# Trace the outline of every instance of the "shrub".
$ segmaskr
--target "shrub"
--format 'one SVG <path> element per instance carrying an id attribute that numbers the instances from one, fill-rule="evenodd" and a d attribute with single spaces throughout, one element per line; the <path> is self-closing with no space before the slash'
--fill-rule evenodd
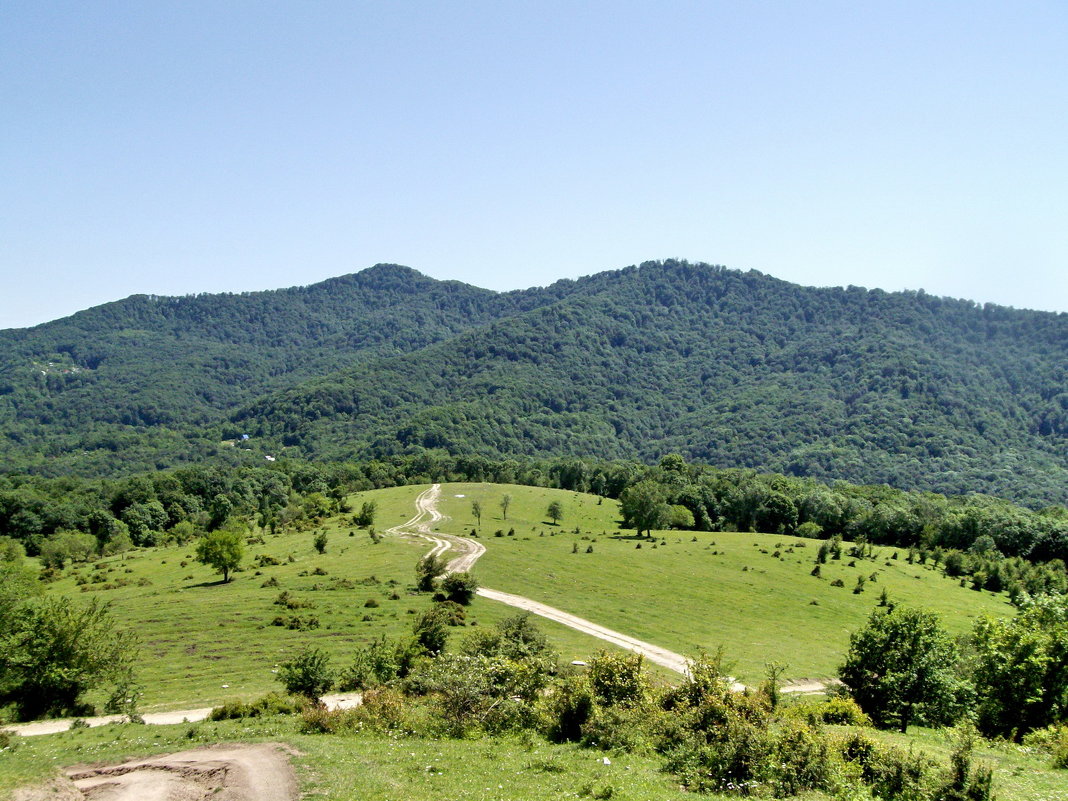
<path id="1" fill-rule="evenodd" d="M 650 753 L 654 748 L 654 741 L 651 724 L 655 716 L 649 710 L 633 707 L 611 706 L 613 707 L 595 707 L 588 719 L 581 727 L 581 741 L 583 745 L 604 750 L 617 750 L 632 753 Z"/>
<path id="2" fill-rule="evenodd" d="M 375 608 L 379 607 L 379 603 L 377 599 L 373 598 L 368 598 L 364 603 L 364 608 Z"/>
<path id="3" fill-rule="evenodd" d="M 442 614 L 447 624 L 452 627 L 463 625 L 466 618 L 466 612 L 463 606 L 453 601 L 443 600 L 438 605 L 438 609 Z"/>
<path id="4" fill-rule="evenodd" d="M 812 725 L 823 724 L 857 726 L 871 726 L 871 720 L 853 699 L 845 696 L 836 696 L 823 701 L 800 702 L 786 708 L 785 716 L 802 719 Z"/>
<path id="5" fill-rule="evenodd" d="M 351 664 L 342 671 L 338 678 L 337 684 L 338 688 L 345 691 L 354 690 L 361 690 L 384 684 L 397 678 L 400 672 L 400 660 L 398 656 L 398 645 L 382 636 L 364 647 L 355 649 Z"/>
<path id="6" fill-rule="evenodd" d="M 649 688 L 648 681 L 643 670 L 643 658 L 642 654 L 626 653 L 611 653 L 601 650 L 590 661 L 588 667 L 588 676 L 591 687 L 598 702 L 605 705 L 640 706 L 647 700 Z"/>
<path id="7" fill-rule="evenodd" d="M 327 709 L 324 705 L 316 704 L 305 708 L 302 712 L 300 731 L 307 734 L 337 734 L 355 731 L 361 727 L 361 722 L 357 709 Z"/>
<path id="8" fill-rule="evenodd" d="M 362 502 L 360 511 L 353 515 L 352 521 L 355 526 L 362 528 L 373 526 L 377 510 L 377 503 L 373 501 Z"/>
<path id="9" fill-rule="evenodd" d="M 448 635 L 448 628 L 451 614 L 448 610 L 442 609 L 440 605 L 435 605 L 418 617 L 413 627 L 413 632 L 417 645 L 426 653 L 439 653 L 444 651 Z"/>
<path id="10" fill-rule="evenodd" d="M 334 676 L 329 667 L 329 656 L 319 649 L 306 647 L 292 659 L 280 665 L 277 678 L 290 694 L 302 696 L 318 704 L 319 698 L 334 685 Z"/>
<path id="11" fill-rule="evenodd" d="M 448 601 L 463 605 L 469 605 L 479 587 L 477 579 L 469 573 L 465 572 L 447 574 L 440 584 L 440 589 Z"/>
<path id="12" fill-rule="evenodd" d="M 417 586 L 420 591 L 428 592 L 433 591 L 436 580 L 447 571 L 447 563 L 440 555 L 428 554 L 418 561 L 416 568 L 417 580 Z"/>
<path id="13" fill-rule="evenodd" d="M 213 709 L 209 715 L 209 720 L 216 721 L 275 715 L 288 715 L 297 713 L 305 706 L 300 701 L 274 693 L 270 693 L 252 702 L 229 701 Z"/>
<path id="14" fill-rule="evenodd" d="M 359 726 L 377 731 L 393 733 L 414 733 L 418 731 L 428 733 L 433 729 L 433 724 L 426 720 L 425 711 L 419 708 L 396 689 L 383 687 L 364 692 L 362 704 L 353 710 L 353 719 Z"/>
<path id="15" fill-rule="evenodd" d="M 1055 724 L 1045 728 L 1033 731 L 1026 735 L 1023 739 L 1023 744 L 1028 747 L 1037 748 L 1047 751 L 1051 756 L 1051 767 L 1058 769 L 1068 768 L 1068 724 Z"/>
<path id="16" fill-rule="evenodd" d="M 768 759 L 762 776 L 777 798 L 797 795 L 807 791 L 830 791 L 834 789 L 838 775 L 838 756 L 823 733 L 802 721 L 785 721 L 772 733 Z"/>
<path id="17" fill-rule="evenodd" d="M 992 769 L 986 765 L 972 766 L 972 754 L 976 739 L 975 728 L 968 727 L 960 730 L 957 735 L 958 745 L 951 755 L 949 772 L 935 796 L 941 801 L 989 801 L 993 798 L 992 787 Z"/>
<path id="18" fill-rule="evenodd" d="M 548 695 L 542 701 L 539 709 L 543 730 L 547 738 L 554 742 L 578 742 L 582 737 L 582 729 L 593 714 L 595 708 L 594 695 L 591 687 L 585 676 L 573 676 L 556 684 Z"/>
<path id="19" fill-rule="evenodd" d="M 325 553 L 328 542 L 328 537 L 325 531 L 320 531 L 315 534 L 313 541 L 313 545 L 316 551 L 320 554 Z"/>

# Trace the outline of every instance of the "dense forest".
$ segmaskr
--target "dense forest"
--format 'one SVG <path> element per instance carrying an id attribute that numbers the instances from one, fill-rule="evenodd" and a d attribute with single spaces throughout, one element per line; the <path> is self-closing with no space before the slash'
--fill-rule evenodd
<path id="1" fill-rule="evenodd" d="M 1010 498 L 1036 509 L 1068 499 L 1068 315 L 1026 311 L 911 293 L 798 287 L 761 274 L 672 261 L 652 263 L 522 292 L 500 293 L 430 279 L 404 267 L 381 266 L 311 287 L 241 295 L 127 299 L 32 329 L 0 332 L 0 455 L 9 469 L 46 475 L 111 475 L 213 460 L 220 465 L 264 464 L 264 456 L 340 460 L 435 454 L 527 457 L 573 456 L 655 463 L 667 452 L 722 468 L 750 468 L 831 482 L 835 479 L 952 494 L 979 492 Z"/>

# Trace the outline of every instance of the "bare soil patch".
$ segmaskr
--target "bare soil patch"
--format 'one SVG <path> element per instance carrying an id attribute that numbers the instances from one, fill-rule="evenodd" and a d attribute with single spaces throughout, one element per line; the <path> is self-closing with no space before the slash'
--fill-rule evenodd
<path id="1" fill-rule="evenodd" d="M 276 744 L 224 744 L 108 765 L 77 765 L 65 769 L 66 776 L 42 786 L 19 789 L 14 796 L 14 801 L 79 801 L 86 798 L 95 801 L 200 801 L 205 798 L 223 801 L 296 801 L 299 797 L 296 779 L 289 757 L 292 752 L 287 746 Z"/>

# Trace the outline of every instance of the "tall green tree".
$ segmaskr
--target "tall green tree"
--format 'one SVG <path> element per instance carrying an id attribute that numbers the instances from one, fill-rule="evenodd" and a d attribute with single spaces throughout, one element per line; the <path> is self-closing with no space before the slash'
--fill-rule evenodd
<path id="1" fill-rule="evenodd" d="M 956 714 L 963 687 L 955 671 L 959 655 L 951 638 L 942 628 L 936 615 L 923 609 L 898 607 L 891 609 L 875 608 L 864 628 L 852 634 L 846 661 L 839 668 L 839 677 L 861 707 L 879 727 L 897 727 L 904 733 L 913 722 L 934 725 L 950 722 Z"/>
<path id="2" fill-rule="evenodd" d="M 645 480 L 628 487 L 620 497 L 620 506 L 624 527 L 636 529 L 638 535 L 666 527 L 671 519 L 671 506 L 667 503 L 665 488 L 660 484 L 651 480 Z"/>
<path id="3" fill-rule="evenodd" d="M 210 566 L 223 575 L 223 581 L 227 583 L 230 579 L 230 573 L 239 567 L 244 555 L 244 536 L 235 528 L 228 527 L 207 533 L 198 543 L 195 552 L 196 559 L 203 564 Z"/>
<path id="4" fill-rule="evenodd" d="M 55 597 L 42 600 L 26 600 L 6 614 L 0 637 L 0 706 L 13 705 L 20 719 L 29 720 L 48 715 L 85 714 L 93 711 L 84 702 L 84 693 L 102 686 L 110 686 L 113 690 L 107 707 L 112 711 L 130 709 L 135 698 L 132 663 L 136 653 L 137 638 L 131 631 L 117 627 L 107 605 L 94 599 L 87 604 L 79 604 L 68 598 Z"/>
<path id="5" fill-rule="evenodd" d="M 1063 596 L 1042 596 L 1026 601 L 1017 617 L 1009 619 L 981 618 L 976 624 L 972 639 L 974 662 L 972 673 L 976 694 L 977 725 L 985 735 L 1018 738 L 1030 730 L 1068 721 L 1068 600 Z"/>

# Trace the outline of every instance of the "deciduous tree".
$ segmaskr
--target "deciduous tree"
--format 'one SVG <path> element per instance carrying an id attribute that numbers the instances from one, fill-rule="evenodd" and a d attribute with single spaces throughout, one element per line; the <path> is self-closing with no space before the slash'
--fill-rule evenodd
<path id="1" fill-rule="evenodd" d="M 225 528 L 210 532 L 198 542 L 195 554 L 198 561 L 213 568 L 223 574 L 223 581 L 227 583 L 230 579 L 230 573 L 239 567 L 244 554 L 244 536 L 233 528 Z"/>
<path id="2" fill-rule="evenodd" d="M 861 708 L 881 727 L 897 726 L 903 733 L 911 723 L 918 722 L 934 725 L 949 722 L 956 712 L 962 685 L 955 672 L 958 655 L 956 647 L 933 613 L 919 609 L 898 607 L 891 609 L 876 608 L 872 613 L 865 627 L 851 635 L 850 646 L 845 662 L 839 669 L 839 676 Z"/>

